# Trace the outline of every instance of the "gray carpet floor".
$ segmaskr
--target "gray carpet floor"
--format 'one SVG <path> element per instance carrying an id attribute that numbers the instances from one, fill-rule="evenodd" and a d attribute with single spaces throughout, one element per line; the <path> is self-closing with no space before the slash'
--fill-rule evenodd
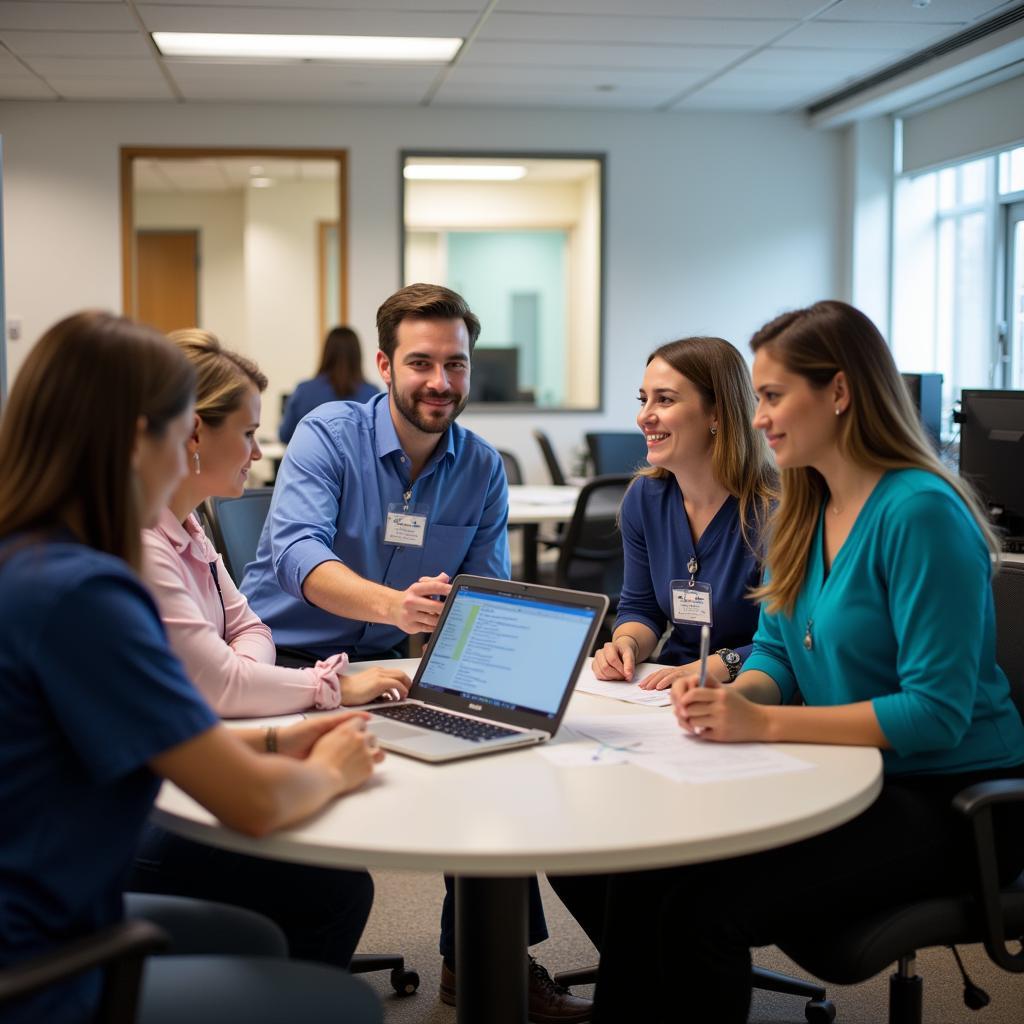
<path id="1" fill-rule="evenodd" d="M 363 976 L 382 997 L 387 1024 L 454 1024 L 454 1010 L 437 1000 L 440 960 L 437 950 L 438 920 L 444 889 L 440 875 L 405 872 L 373 872 L 377 890 L 374 908 L 359 950 L 367 952 L 401 952 L 422 978 L 419 993 L 403 999 L 394 995 L 385 972 Z M 1009 975 L 992 966 L 980 947 L 965 947 L 961 951 L 973 979 L 993 997 L 990 1006 L 979 1012 L 968 1011 L 963 1004 L 959 974 L 949 950 L 926 950 L 917 960 L 917 970 L 925 980 L 925 1024 L 955 1024 L 960 1021 L 981 1024 L 1024 1024 L 1024 975 Z M 542 888 L 551 939 L 531 950 L 552 973 L 596 963 L 594 948 L 543 880 Z M 883 975 L 859 986 L 829 986 L 829 996 L 837 1007 L 837 1024 L 883 1024 L 887 1019 L 887 978 Z M 802 1024 L 804 1017 L 801 999 L 760 992 L 756 993 L 750 1019 L 753 1024 Z M 754 959 L 764 966 L 801 976 L 806 976 L 774 948 L 758 951 Z M 686 1024 L 685 1012 L 680 1011 L 680 1024 Z M 579 994 L 591 994 L 589 989 L 578 989 Z"/>

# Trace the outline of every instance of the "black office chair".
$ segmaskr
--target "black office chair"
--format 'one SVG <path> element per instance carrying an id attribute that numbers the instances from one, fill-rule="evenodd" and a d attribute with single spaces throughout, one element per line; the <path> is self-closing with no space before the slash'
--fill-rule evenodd
<path id="1" fill-rule="evenodd" d="M 236 586 L 240 584 L 246 565 L 255 560 L 258 543 L 274 492 L 272 487 L 259 487 L 245 490 L 241 496 L 236 498 L 212 497 L 203 504 L 203 516 L 208 524 L 215 548 L 222 556 L 226 568 Z"/>
<path id="2" fill-rule="evenodd" d="M 93 1019 L 96 1024 L 135 1024 L 139 991 L 145 957 L 168 948 L 169 940 L 165 932 L 154 924 L 138 918 L 120 922 L 34 958 L 0 969 L 0 1017 L 5 1003 L 37 992 L 59 982 L 97 968 L 105 968 L 98 1012 Z"/>
<path id="3" fill-rule="evenodd" d="M 590 459 L 595 475 L 632 473 L 647 464 L 647 444 L 643 433 L 638 430 L 624 432 L 612 431 L 592 432 L 586 433 L 585 437 Z"/>
<path id="4" fill-rule="evenodd" d="M 503 463 L 507 479 L 508 485 L 522 485 L 524 480 L 520 464 L 516 455 L 508 450 L 498 450 Z"/>
<path id="5" fill-rule="evenodd" d="M 849 924 L 835 922 L 812 937 L 780 945 L 784 952 L 813 975 L 833 983 L 850 984 L 866 981 L 895 962 L 898 970 L 890 976 L 889 1024 L 921 1024 L 924 981 L 914 973 L 917 949 L 982 943 L 991 961 L 1008 972 L 1024 973 L 1024 950 L 1011 954 L 1006 947 L 1007 938 L 1024 943 L 1024 873 L 1004 889 L 999 889 L 993 845 L 992 808 L 999 803 L 1024 802 L 1024 779 L 1006 779 L 972 786 L 958 794 L 952 805 L 973 827 L 978 872 L 969 890 L 957 896 L 910 903 L 880 912 Z M 1024 565 L 1005 564 L 993 582 L 997 622 L 997 661 L 1009 678 L 1013 700 L 1024 718 Z M 964 977 L 964 1002 L 971 1010 L 988 1004 L 988 996 L 971 982 L 956 958 Z"/>
<path id="6" fill-rule="evenodd" d="M 209 524 L 214 545 L 221 555 L 228 571 L 237 586 L 240 582 L 246 565 L 255 560 L 257 547 L 273 494 L 273 487 L 247 489 L 239 498 L 210 498 L 203 506 L 204 515 Z M 403 955 L 388 954 L 355 954 L 349 966 L 350 973 L 358 974 L 381 970 L 391 970 L 390 984 L 399 995 L 411 995 L 418 989 L 420 981 L 417 971 L 406 969 Z"/>
<path id="7" fill-rule="evenodd" d="M 539 429 L 534 429 L 532 433 L 540 448 L 553 485 L 560 486 L 566 485 L 567 481 L 550 440 L 545 432 Z"/>

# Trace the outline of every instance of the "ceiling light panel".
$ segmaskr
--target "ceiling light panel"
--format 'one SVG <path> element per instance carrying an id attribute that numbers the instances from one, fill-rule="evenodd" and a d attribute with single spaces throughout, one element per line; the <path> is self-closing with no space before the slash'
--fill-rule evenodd
<path id="1" fill-rule="evenodd" d="M 160 51 L 167 57 L 196 57 L 232 59 L 397 62 L 444 64 L 452 59 L 463 41 L 458 38 L 248 34 L 218 33 L 185 33 L 153 32 L 153 38 Z"/>
<path id="2" fill-rule="evenodd" d="M 524 178 L 527 172 L 525 167 L 520 165 L 470 164 L 406 164 L 403 173 L 407 180 L 460 181 L 510 181 Z"/>

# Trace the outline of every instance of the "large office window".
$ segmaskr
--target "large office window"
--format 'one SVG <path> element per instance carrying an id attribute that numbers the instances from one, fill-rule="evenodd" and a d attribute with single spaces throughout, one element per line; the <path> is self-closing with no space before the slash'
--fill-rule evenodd
<path id="1" fill-rule="evenodd" d="M 952 407 L 963 388 L 1024 387 L 1024 146 L 1001 153 L 928 172 L 903 176 L 896 181 L 893 265 L 892 344 L 900 369 L 907 372 L 938 372 L 943 375 L 944 425 L 949 432 Z"/>

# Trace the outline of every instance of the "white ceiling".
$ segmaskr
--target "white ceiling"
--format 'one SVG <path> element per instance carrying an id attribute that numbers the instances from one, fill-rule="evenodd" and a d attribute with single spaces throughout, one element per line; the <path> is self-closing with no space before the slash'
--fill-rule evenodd
<path id="1" fill-rule="evenodd" d="M 320 102 L 455 106 L 568 107 L 643 110 L 689 110 L 786 111 L 802 107 L 995 14 L 1022 5 L 1016 0 L 934 0 L 921 9 L 908 0 L 162 0 L 0 0 L 0 99 Z M 450 65 L 442 67 L 282 63 L 233 63 L 160 58 L 147 33 L 159 31 L 456 36 L 470 39 Z"/>

